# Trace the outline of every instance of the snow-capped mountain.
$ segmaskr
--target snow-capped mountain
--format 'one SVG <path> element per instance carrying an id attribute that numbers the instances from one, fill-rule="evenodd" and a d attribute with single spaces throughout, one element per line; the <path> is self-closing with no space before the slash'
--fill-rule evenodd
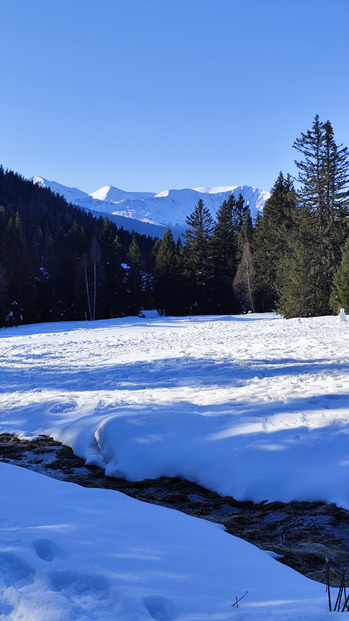
<path id="1" fill-rule="evenodd" d="M 155 193 L 147 192 L 127 192 L 109 185 L 107 185 L 91 193 L 92 198 L 103 201 L 119 203 L 128 200 L 141 200 L 153 197 Z"/>
<path id="2" fill-rule="evenodd" d="M 62 195 L 69 202 L 82 208 L 92 211 L 97 215 L 108 215 L 118 226 L 122 226 L 126 229 L 161 237 L 169 225 L 177 234 L 186 228 L 186 219 L 200 199 L 209 210 L 214 219 L 220 206 L 233 193 L 236 198 L 241 194 L 248 205 L 253 219 L 263 210 L 264 203 L 270 196 L 269 192 L 245 185 L 231 186 L 206 187 L 166 190 L 159 193 L 139 192 L 127 192 L 112 186 L 105 186 L 89 194 L 75 188 L 70 188 L 37 176 L 32 179 L 33 183 L 49 188 L 54 192 Z"/>
<path id="3" fill-rule="evenodd" d="M 88 194 L 74 187 L 72 188 L 62 185 L 54 181 L 50 181 L 38 176 L 35 176 L 30 180 L 35 184 L 45 188 L 50 188 L 52 192 L 56 193 L 62 196 L 70 203 L 75 204 L 75 201 L 81 198 L 90 196 Z"/>

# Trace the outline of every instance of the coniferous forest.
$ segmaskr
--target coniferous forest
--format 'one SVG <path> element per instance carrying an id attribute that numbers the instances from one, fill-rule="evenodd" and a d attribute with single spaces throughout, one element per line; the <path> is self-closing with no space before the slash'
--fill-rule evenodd
<path id="1" fill-rule="evenodd" d="M 0 168 L 0 326 L 37 322 L 107 318 L 138 314 L 142 308 L 155 308 L 168 315 L 280 311 L 285 317 L 305 317 L 337 313 L 342 306 L 349 313 L 349 171 L 348 148 L 336 144 L 331 122 L 322 123 L 317 115 L 311 128 L 294 141 L 298 178 L 279 173 L 262 213 L 254 223 L 242 198 L 231 197 L 221 205 L 214 220 L 200 199 L 188 217 L 185 234 L 177 240 L 168 228 L 162 240 L 120 229 L 108 219 L 98 218 L 68 203 L 61 197 L 24 179 L 20 175 Z"/>

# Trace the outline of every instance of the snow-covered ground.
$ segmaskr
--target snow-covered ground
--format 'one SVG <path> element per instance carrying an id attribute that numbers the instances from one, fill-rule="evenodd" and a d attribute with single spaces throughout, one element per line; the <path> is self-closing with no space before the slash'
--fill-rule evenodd
<path id="1" fill-rule="evenodd" d="M 349 323 L 330 317 L 287 321 L 273 314 L 231 317 L 147 318 L 24 326 L 0 331 L 0 431 L 30 437 L 45 433 L 67 444 L 90 463 L 104 466 L 107 473 L 134 479 L 178 475 L 240 500 L 328 500 L 349 509 Z M 276 562 L 271 556 L 228 534 L 216 525 L 163 508 L 148 505 L 111 491 L 85 489 L 0 463 L 2 501 L 0 515 L 0 618 L 11 621 L 170 620 L 212 621 L 238 619 L 328 619 L 325 588 Z M 248 590 L 238 608 L 231 605 Z"/>

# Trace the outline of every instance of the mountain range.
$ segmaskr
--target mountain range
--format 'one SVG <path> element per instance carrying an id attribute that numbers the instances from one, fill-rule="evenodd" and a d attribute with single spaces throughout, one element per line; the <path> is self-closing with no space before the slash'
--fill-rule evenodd
<path id="1" fill-rule="evenodd" d="M 186 227 L 186 218 L 194 209 L 200 198 L 214 219 L 221 204 L 233 193 L 236 198 L 241 194 L 248 205 L 253 219 L 263 210 L 264 203 L 270 196 L 269 192 L 246 185 L 190 188 L 175 190 L 166 190 L 159 193 L 143 192 L 128 192 L 109 185 L 103 187 L 89 194 L 74 187 L 68 187 L 35 175 L 32 182 L 63 196 L 68 202 L 92 212 L 97 216 L 108 216 L 118 227 L 122 227 L 127 230 L 158 237 L 162 237 L 167 227 L 171 227 L 175 235 L 183 232 Z"/>

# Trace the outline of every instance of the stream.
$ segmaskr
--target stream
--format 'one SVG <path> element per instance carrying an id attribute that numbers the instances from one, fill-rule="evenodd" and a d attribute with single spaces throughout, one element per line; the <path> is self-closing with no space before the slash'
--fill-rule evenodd
<path id="1" fill-rule="evenodd" d="M 338 586 L 344 569 L 349 568 L 349 512 L 332 504 L 320 502 L 293 502 L 287 503 L 275 502 L 255 504 L 251 502 L 239 502 L 231 497 L 225 497 L 186 480 L 164 477 L 133 482 L 122 479 L 107 477 L 102 469 L 86 465 L 83 459 L 76 456 L 71 449 L 45 436 L 30 440 L 22 440 L 10 434 L 0 434 L 0 460 L 38 472 L 54 478 L 75 483 L 85 487 L 113 489 L 142 501 L 163 506 L 224 525 L 227 532 L 248 541 L 262 549 L 272 552 L 280 562 L 286 564 L 309 578 L 321 582 L 326 581 L 326 563 L 329 562 L 331 586 Z"/>

